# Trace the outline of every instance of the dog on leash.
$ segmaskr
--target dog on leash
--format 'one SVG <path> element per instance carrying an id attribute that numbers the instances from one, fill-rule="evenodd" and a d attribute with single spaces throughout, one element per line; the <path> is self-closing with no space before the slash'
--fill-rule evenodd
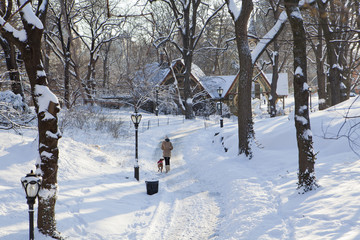
<path id="1" fill-rule="evenodd" d="M 163 163 L 164 159 L 163 158 L 159 158 L 161 159 L 157 162 L 158 169 L 159 170 L 157 171 L 162 173 L 163 169 Z"/>

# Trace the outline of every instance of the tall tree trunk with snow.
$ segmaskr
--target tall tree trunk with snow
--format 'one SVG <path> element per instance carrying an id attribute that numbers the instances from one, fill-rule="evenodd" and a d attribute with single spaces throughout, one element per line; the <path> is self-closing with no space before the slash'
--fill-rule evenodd
<path id="1" fill-rule="evenodd" d="M 195 26 L 194 25 L 194 29 L 190 29 L 190 5 L 186 8 L 184 8 L 184 26 L 185 34 L 182 35 L 184 48 L 182 52 L 182 56 L 184 60 L 185 69 L 184 76 L 184 92 L 185 118 L 188 119 L 193 119 L 194 117 L 192 98 L 193 98 L 191 88 L 190 78 L 193 58 L 193 50 L 195 49 L 192 49 L 194 39 L 192 38 L 190 34 L 194 34 L 193 32 L 191 33 L 189 32 L 195 30 Z M 196 5 L 192 7 L 196 10 L 198 6 L 199 5 Z M 200 4 L 200 1 L 196 1 L 199 2 Z"/>
<path id="2" fill-rule="evenodd" d="M 230 12 L 235 24 L 235 28 L 236 40 L 239 57 L 240 68 L 239 73 L 239 82 L 237 92 L 237 96 L 238 100 L 237 104 L 238 108 L 238 127 L 239 149 L 239 154 L 244 154 L 251 159 L 252 156 L 252 151 L 251 146 L 254 136 L 251 102 L 251 91 L 252 81 L 253 67 L 250 49 L 249 50 L 247 31 L 248 23 L 253 6 L 252 0 L 243 0 L 239 10 L 236 6 L 234 0 L 226 0 Z"/>
<path id="3" fill-rule="evenodd" d="M 280 46 L 277 40 L 277 38 L 273 39 L 273 44 L 274 48 L 270 56 L 272 67 L 272 79 L 271 84 L 270 101 L 270 117 L 275 117 L 277 113 L 276 104 L 278 98 L 277 91 L 277 87 L 279 75 L 280 67 L 279 68 L 280 55 L 279 50 L 280 52 Z M 275 0 L 270 0 L 269 4 L 273 13 L 275 22 L 279 20 L 281 12 L 282 12 L 281 1 Z"/>
<path id="4" fill-rule="evenodd" d="M 197 14 L 198 8 L 201 2 L 200 0 L 192 1 L 189 0 L 188 4 L 183 4 L 183 24 L 181 33 L 182 41 L 183 48 L 181 52 L 184 62 L 185 67 L 184 78 L 184 91 L 185 119 L 194 119 L 193 105 L 192 98 L 193 98 L 191 88 L 191 78 L 190 80 L 192 66 L 194 46 L 196 25 L 197 21 Z"/>
<path id="5" fill-rule="evenodd" d="M 313 190 L 316 186 L 315 171 L 314 167 L 315 163 L 315 156 L 313 147 L 312 134 L 310 124 L 308 99 L 309 95 L 307 81 L 307 68 L 306 45 L 306 35 L 300 10 L 298 6 L 300 0 L 285 0 L 285 4 L 286 10 L 293 34 L 294 48 L 293 46 L 294 64 L 294 86 L 295 108 L 295 122 L 298 151 L 299 170 L 298 177 L 298 187 L 306 191 Z"/>
<path id="6" fill-rule="evenodd" d="M 32 12 L 33 7 L 31 3 L 24 0 L 19 0 L 20 5 L 26 3 L 26 5 L 20 10 L 20 14 L 22 21 L 22 25 L 26 35 L 15 29 L 7 22 L 0 32 L 5 35 L 21 52 L 24 62 L 26 71 L 30 80 L 31 92 L 38 119 L 39 145 L 39 150 L 40 160 L 37 164 L 37 172 L 42 175 L 43 180 L 39 196 L 38 219 L 38 227 L 41 233 L 57 238 L 59 236 L 56 231 L 55 208 L 57 185 L 58 156 L 59 152 L 58 147 L 58 141 L 61 136 L 58 130 L 57 117 L 57 113 L 60 111 L 57 97 L 51 92 L 47 86 L 47 79 L 41 59 L 41 42 L 48 3 L 47 1 L 40 1 L 36 4 L 37 8 L 36 12 Z M 0 17 L 0 24 L 4 25 L 5 21 L 9 19 L 9 15 L 6 14 Z M 9 13 L 12 5 L 10 0 Z"/>
<path id="7" fill-rule="evenodd" d="M 276 107 L 276 103 L 278 98 L 277 91 L 277 86 L 279 74 L 278 75 L 279 61 L 279 52 L 280 48 L 278 43 L 276 39 L 275 39 L 273 43 L 274 43 L 274 50 L 272 58 L 272 73 L 273 71 L 272 77 L 270 97 L 270 117 L 275 117 L 277 112 Z"/>
<path id="8" fill-rule="evenodd" d="M 318 28 L 317 37 L 317 43 L 315 43 L 310 39 L 309 41 L 315 55 L 316 63 L 316 69 L 318 84 L 318 90 L 319 106 L 319 110 L 323 110 L 327 108 L 328 107 L 326 99 L 327 99 L 326 78 L 324 66 L 325 64 L 325 59 L 323 51 L 324 51 L 323 44 L 323 32 L 321 27 Z"/>

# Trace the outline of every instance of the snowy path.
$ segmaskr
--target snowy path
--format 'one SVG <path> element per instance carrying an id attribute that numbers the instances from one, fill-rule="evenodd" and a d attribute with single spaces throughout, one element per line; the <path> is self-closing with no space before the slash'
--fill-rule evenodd
<path id="1" fill-rule="evenodd" d="M 190 159 L 184 159 L 183 152 L 186 148 L 186 139 L 197 129 L 188 131 L 179 131 L 169 135 L 174 146 L 171 161 L 171 171 L 160 179 L 160 191 L 164 192 L 151 220 L 148 230 L 143 239 L 209 239 L 215 234 L 218 221 L 218 216 L 220 211 L 215 198 L 208 191 L 194 176 L 193 171 L 198 171 L 191 168 Z M 161 151 L 158 147 L 154 153 L 154 157 L 161 155 Z"/>

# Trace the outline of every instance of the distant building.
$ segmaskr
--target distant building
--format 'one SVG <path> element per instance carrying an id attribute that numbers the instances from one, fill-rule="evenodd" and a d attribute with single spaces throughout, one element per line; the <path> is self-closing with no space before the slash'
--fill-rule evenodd
<path id="1" fill-rule="evenodd" d="M 221 97 L 222 101 L 229 107 L 231 113 L 237 115 L 237 89 L 239 74 L 235 75 L 221 76 L 206 76 L 203 72 L 197 65 L 193 64 L 190 79 L 191 88 L 195 97 L 195 103 L 200 103 L 194 105 L 194 110 L 204 108 L 203 104 L 218 101 L 220 97 L 216 90 L 220 87 L 223 89 L 223 93 Z M 184 64 L 182 60 L 174 60 L 170 65 L 165 62 L 148 64 L 145 69 L 147 81 L 155 88 L 155 86 L 165 87 L 171 85 L 177 81 L 177 86 L 181 96 L 184 100 L 184 77 L 183 73 L 185 68 Z M 260 98 L 261 95 L 268 98 L 270 93 L 271 74 L 266 74 L 257 67 L 254 67 L 254 74 L 255 80 L 253 86 L 253 98 Z M 288 95 L 288 81 L 286 73 L 280 73 L 279 77 L 277 90 L 278 98 L 284 102 L 284 98 Z M 173 100 L 178 101 L 178 98 Z M 181 103 L 177 102 L 178 106 Z"/>
<path id="2" fill-rule="evenodd" d="M 213 99 L 219 99 L 217 92 L 217 90 L 220 86 L 223 90 L 222 101 L 228 106 L 232 114 L 237 115 L 237 89 L 239 77 L 239 73 L 238 75 L 226 76 L 211 76 L 202 78 L 201 80 L 205 88 Z M 253 75 L 255 78 L 252 88 L 252 97 L 255 98 L 261 99 L 261 95 L 268 99 L 270 95 L 272 74 L 266 74 L 255 66 Z M 277 86 L 278 101 L 279 100 L 283 102 L 283 109 L 285 99 L 288 95 L 288 77 L 287 73 L 280 73 Z"/>

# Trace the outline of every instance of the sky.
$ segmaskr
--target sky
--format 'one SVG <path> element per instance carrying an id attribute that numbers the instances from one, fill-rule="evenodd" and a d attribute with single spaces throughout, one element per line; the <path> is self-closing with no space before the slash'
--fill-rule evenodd
<path id="1" fill-rule="evenodd" d="M 185 120 L 182 116 L 156 116 L 144 112 L 139 131 L 139 151 L 140 181 L 134 180 L 134 128 L 130 119 L 131 111 L 127 109 L 114 110 L 96 109 L 97 113 L 112 119 L 122 120 L 121 136 L 115 139 L 104 130 L 96 130 L 97 123 L 91 121 L 82 128 L 66 126 L 59 142 L 58 198 L 56 205 L 57 228 L 66 239 L 77 240 L 104 240 L 127 239 L 131 240 L 188 239 L 214 239 L 218 240 L 239 239 L 310 239 L 360 239 L 360 196 L 358 188 L 360 181 L 360 157 L 352 150 L 346 137 L 336 138 L 336 135 L 357 134 L 359 130 L 350 127 L 359 122 L 359 118 L 348 118 L 345 123 L 344 116 L 360 116 L 360 100 L 355 97 L 330 109 L 317 111 L 317 97 L 313 96 L 314 111 L 310 115 L 315 151 L 318 152 L 315 167 L 315 176 L 320 187 L 314 191 L 303 193 L 297 189 L 297 177 L 298 163 L 292 97 L 286 99 L 286 115 L 273 118 L 268 117 L 265 106 L 258 107 L 254 121 L 256 141 L 253 146 L 254 156 L 251 160 L 237 154 L 237 121 L 234 117 L 224 119 L 224 127 L 220 129 L 218 116 L 212 116 L 208 119 Z M 34 168 L 37 157 L 37 130 L 33 129 L 21 129 L 22 135 L 9 131 L 0 130 L 0 240 L 22 240 L 28 238 L 28 208 L 20 179 Z M 174 147 L 171 159 L 171 169 L 169 173 L 158 173 L 156 163 L 162 155 L 160 144 L 167 134 Z M 146 194 L 146 181 L 159 181 L 159 192 L 153 195 Z M 41 235 L 35 227 L 35 239 L 46 240 L 51 239 Z"/>

